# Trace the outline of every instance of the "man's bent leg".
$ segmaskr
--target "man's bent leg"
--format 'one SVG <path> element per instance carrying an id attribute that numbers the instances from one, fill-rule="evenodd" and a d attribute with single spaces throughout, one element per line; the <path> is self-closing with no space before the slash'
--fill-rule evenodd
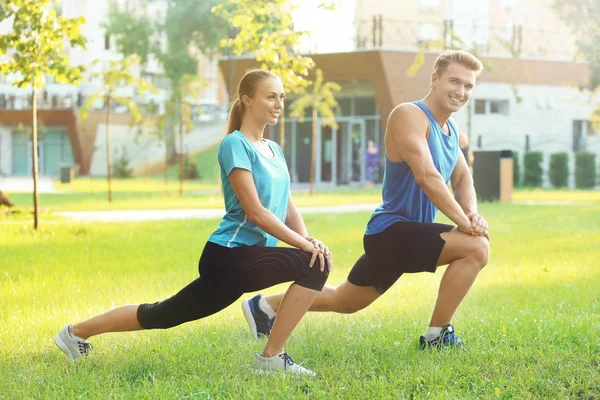
<path id="1" fill-rule="evenodd" d="M 490 250 L 489 241 L 484 237 L 471 236 L 455 229 L 440 235 L 446 242 L 437 261 L 438 266 L 449 264 L 441 280 L 438 296 L 432 315 L 430 325 L 432 327 L 443 327 L 451 323 L 454 314 L 475 280 L 479 272 L 487 263 Z"/>

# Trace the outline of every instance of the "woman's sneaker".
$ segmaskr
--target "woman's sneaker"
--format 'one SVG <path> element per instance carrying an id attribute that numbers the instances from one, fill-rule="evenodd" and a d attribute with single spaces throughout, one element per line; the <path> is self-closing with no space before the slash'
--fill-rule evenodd
<path id="1" fill-rule="evenodd" d="M 426 339 L 425 335 L 420 335 L 420 349 L 433 348 L 452 347 L 457 348 L 463 345 L 463 342 L 456 336 L 454 327 L 451 323 L 443 327 L 438 337 L 431 340 Z"/>
<path id="2" fill-rule="evenodd" d="M 54 338 L 55 344 L 68 356 L 71 362 L 80 357 L 87 357 L 92 347 L 92 345 L 84 339 L 73 335 L 70 332 L 70 325 L 66 325 Z"/>
<path id="3" fill-rule="evenodd" d="M 261 336 L 269 337 L 275 318 L 269 318 L 267 314 L 260 308 L 259 302 L 262 296 L 261 293 L 252 298 L 244 300 L 242 303 L 242 309 L 247 322 L 250 328 L 253 337 L 257 339 Z"/>
<path id="4" fill-rule="evenodd" d="M 255 354 L 255 364 L 256 368 L 255 372 L 262 375 L 269 375 L 275 373 L 284 373 L 299 376 L 315 377 L 317 375 L 312 371 L 307 369 L 296 363 L 292 359 L 287 353 L 284 352 L 277 355 L 269 357 L 265 357 L 259 354 Z"/>

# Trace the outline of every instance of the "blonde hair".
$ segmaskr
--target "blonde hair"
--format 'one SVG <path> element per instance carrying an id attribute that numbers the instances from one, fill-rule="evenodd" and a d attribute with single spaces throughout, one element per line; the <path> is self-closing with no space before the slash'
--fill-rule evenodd
<path id="1" fill-rule="evenodd" d="M 457 63 L 475 72 L 477 78 L 483 70 L 483 65 L 479 59 L 473 55 L 463 50 L 447 50 L 438 56 L 434 65 L 434 73 L 440 76 L 452 62 Z"/>
<path id="2" fill-rule="evenodd" d="M 245 106 L 241 99 L 244 95 L 252 98 L 258 85 L 262 80 L 269 78 L 278 78 L 277 75 L 269 71 L 261 69 L 253 69 L 246 72 L 239 83 L 236 97 L 231 106 L 230 110 L 227 130 L 227 134 L 240 129 L 245 111 Z"/>

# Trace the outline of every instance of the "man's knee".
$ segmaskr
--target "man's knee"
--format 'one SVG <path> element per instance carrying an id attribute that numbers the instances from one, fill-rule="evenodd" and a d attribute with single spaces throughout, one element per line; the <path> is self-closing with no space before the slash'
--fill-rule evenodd
<path id="1" fill-rule="evenodd" d="M 489 240 L 483 236 L 475 237 L 476 242 L 475 243 L 474 252 L 473 256 L 478 262 L 481 269 L 487 265 L 489 259 L 490 249 Z"/>

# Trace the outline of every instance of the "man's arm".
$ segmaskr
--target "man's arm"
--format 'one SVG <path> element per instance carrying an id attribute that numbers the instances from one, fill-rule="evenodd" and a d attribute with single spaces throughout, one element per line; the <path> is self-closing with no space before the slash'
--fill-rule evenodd
<path id="1" fill-rule="evenodd" d="M 465 213 L 471 221 L 470 232 L 473 234 L 486 236 L 489 240 L 488 225 L 484 218 L 478 214 L 476 193 L 471 173 L 463 153 L 459 151 L 459 156 L 454 170 L 451 177 L 451 181 L 454 197 Z"/>
<path id="2" fill-rule="evenodd" d="M 389 116 L 386 135 L 392 135 L 395 150 L 410 167 L 417 183 L 436 207 L 456 224 L 462 232 L 468 233 L 471 222 L 459 204 L 453 197 L 442 177 L 435 167 L 428 147 L 426 135 L 428 123 L 422 112 L 411 104 L 404 104 L 395 108 Z"/>
<path id="3" fill-rule="evenodd" d="M 473 179 L 467 163 L 462 152 L 459 151 L 458 159 L 454 170 L 451 177 L 451 183 L 455 199 L 467 215 L 477 213 L 477 202 L 476 193 L 474 188 Z"/>

